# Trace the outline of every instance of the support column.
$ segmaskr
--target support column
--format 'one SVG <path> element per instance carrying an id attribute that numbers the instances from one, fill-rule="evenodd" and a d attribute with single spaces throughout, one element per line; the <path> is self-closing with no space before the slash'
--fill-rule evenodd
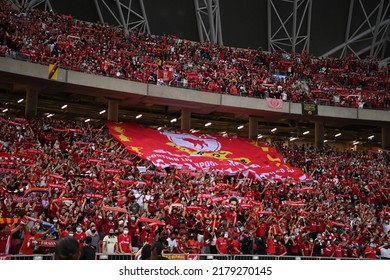
<path id="1" fill-rule="evenodd" d="M 390 150 L 390 125 L 386 125 L 388 126 L 383 126 L 382 129 L 382 147 L 383 150 Z"/>
<path id="2" fill-rule="evenodd" d="M 25 116 L 29 118 L 31 118 L 36 117 L 37 113 L 38 97 L 38 90 L 30 88 L 27 88 L 26 91 L 25 113 Z"/>
<path id="3" fill-rule="evenodd" d="M 108 120 L 111 121 L 118 122 L 118 113 L 119 105 L 118 100 L 108 100 Z"/>
<path id="4" fill-rule="evenodd" d="M 191 128 L 191 111 L 188 109 L 182 109 L 181 112 L 181 130 L 185 130 L 189 131 Z"/>
<path id="5" fill-rule="evenodd" d="M 323 149 L 324 143 L 324 124 L 321 122 L 316 122 L 315 125 L 315 147 L 318 149 Z"/>
<path id="6" fill-rule="evenodd" d="M 252 140 L 257 140 L 258 132 L 258 119 L 255 117 L 249 117 L 249 133 L 248 138 Z"/>

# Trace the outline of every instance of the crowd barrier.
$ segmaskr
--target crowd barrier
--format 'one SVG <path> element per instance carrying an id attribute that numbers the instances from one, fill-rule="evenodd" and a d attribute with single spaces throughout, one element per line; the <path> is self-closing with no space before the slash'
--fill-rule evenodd
<path id="1" fill-rule="evenodd" d="M 283 255 L 285 256 L 265 255 L 235 255 L 203 254 L 192 254 L 188 255 L 180 254 L 165 254 L 164 256 L 171 260 L 359 260 L 355 258 L 342 258 L 322 257 L 300 256 L 291 256 Z M 11 260 L 53 260 L 53 254 L 47 254 L 45 255 L 9 255 L 2 257 L 2 259 Z M 96 260 L 135 260 L 135 254 L 109 254 L 97 253 L 96 256 Z"/>

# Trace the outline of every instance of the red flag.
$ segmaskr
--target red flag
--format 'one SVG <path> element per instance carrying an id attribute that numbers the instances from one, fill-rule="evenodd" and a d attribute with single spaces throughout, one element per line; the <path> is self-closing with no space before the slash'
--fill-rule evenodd
<path id="1" fill-rule="evenodd" d="M 157 77 L 158 79 L 162 79 L 165 82 L 169 81 L 173 76 L 173 71 L 163 70 L 158 70 Z"/>
<path id="2" fill-rule="evenodd" d="M 111 135 L 125 146 L 130 151 L 136 154 L 142 158 L 150 161 L 159 168 L 165 168 L 171 166 L 175 166 L 179 168 L 186 167 L 185 170 L 202 170 L 206 172 L 210 172 L 216 170 L 231 174 L 236 174 L 240 173 L 246 176 L 254 175 L 258 178 L 265 178 L 271 180 L 284 180 L 290 178 L 297 180 L 302 180 L 306 179 L 306 175 L 298 168 L 294 168 L 283 162 L 283 156 L 277 153 L 276 149 L 254 141 L 242 138 L 229 138 L 168 130 L 157 130 L 149 128 L 145 128 L 139 125 L 131 123 L 122 123 L 106 122 Z"/>

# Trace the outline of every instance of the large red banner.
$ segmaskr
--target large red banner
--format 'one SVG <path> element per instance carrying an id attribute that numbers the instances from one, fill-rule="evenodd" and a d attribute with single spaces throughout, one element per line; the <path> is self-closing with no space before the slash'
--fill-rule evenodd
<path id="1" fill-rule="evenodd" d="M 300 169 L 292 167 L 284 163 L 283 156 L 278 153 L 275 149 L 258 142 L 242 138 L 227 138 L 205 134 L 187 133 L 179 131 L 167 130 L 159 130 L 148 128 L 132 123 L 123 123 L 107 122 L 110 133 L 114 138 L 126 146 L 127 149 L 141 157 L 150 161 L 158 167 L 165 168 L 165 167 L 174 166 L 188 170 L 202 170 L 209 172 L 216 170 L 231 174 L 241 173 L 246 176 L 261 178 L 266 178 L 270 180 L 283 180 L 291 178 L 295 180 L 305 180 L 306 176 Z"/>

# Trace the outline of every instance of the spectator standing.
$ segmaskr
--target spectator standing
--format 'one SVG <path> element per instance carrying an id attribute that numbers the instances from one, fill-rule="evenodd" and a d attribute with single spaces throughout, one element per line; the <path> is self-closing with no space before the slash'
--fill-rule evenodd
<path id="1" fill-rule="evenodd" d="M 91 244 L 96 250 L 96 252 L 101 252 L 100 247 L 100 237 L 97 231 L 95 224 L 91 223 L 90 227 L 91 228 L 86 231 L 86 237 L 90 236 L 92 239 Z"/>
<path id="2" fill-rule="evenodd" d="M 229 243 L 228 240 L 228 234 L 226 231 L 225 233 L 221 233 L 219 237 L 218 237 L 216 241 L 216 245 L 217 253 L 220 254 L 228 254 Z"/>
<path id="3" fill-rule="evenodd" d="M 119 253 L 129 254 L 133 252 L 131 240 L 132 240 L 130 235 L 129 234 L 129 230 L 126 226 L 123 230 L 123 234 L 122 232 L 118 237 L 118 243 Z"/>
<path id="4" fill-rule="evenodd" d="M 85 244 L 84 245 L 81 249 L 80 254 L 80 260 L 95 260 L 96 258 L 96 249 L 91 245 L 92 239 L 92 237 L 91 236 L 87 236 L 85 240 Z"/>
<path id="5" fill-rule="evenodd" d="M 38 225 L 36 224 L 29 230 L 25 231 L 25 235 L 24 238 L 22 245 L 19 251 L 20 254 L 29 255 L 30 255 L 34 254 L 34 250 L 36 245 L 38 244 L 38 240 L 43 236 L 48 233 L 50 229 L 45 230 L 47 231 L 42 232 L 38 232 Z"/>
<path id="6" fill-rule="evenodd" d="M 106 235 L 103 239 L 103 247 L 102 249 L 103 253 L 107 254 L 111 254 L 118 253 L 118 239 L 115 235 L 114 229 L 110 229 L 108 235 Z"/>
<path id="7" fill-rule="evenodd" d="M 78 241 L 79 242 L 80 250 L 83 247 L 84 243 L 84 242 L 86 239 L 86 235 L 85 231 L 84 233 L 80 224 L 79 223 L 76 227 L 76 230 L 73 235 Z"/>
<path id="8" fill-rule="evenodd" d="M 21 224 L 20 224 L 17 226 L 12 228 L 8 225 L 5 225 L 3 229 L 3 230 L 0 231 L 0 254 L 9 254 L 12 242 L 12 235 L 18 231 L 20 230 Z"/>

